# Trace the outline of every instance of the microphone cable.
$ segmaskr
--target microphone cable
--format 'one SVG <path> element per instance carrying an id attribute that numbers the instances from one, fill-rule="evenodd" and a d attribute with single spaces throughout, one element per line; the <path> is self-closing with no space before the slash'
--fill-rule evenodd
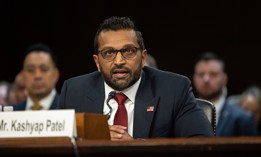
<path id="1" fill-rule="evenodd" d="M 76 157 L 80 157 L 80 156 L 76 142 L 74 137 L 71 138 L 71 143 L 73 147 L 74 152 L 76 156 Z"/>
<path id="2" fill-rule="evenodd" d="M 107 117 L 107 119 L 109 119 L 111 115 L 112 111 L 112 108 L 109 104 L 110 99 L 114 98 L 114 97 L 116 93 L 115 91 L 111 91 L 108 96 L 107 101 L 106 99 L 106 104 L 109 108 L 110 112 L 109 110 L 109 113 L 105 114 Z"/>

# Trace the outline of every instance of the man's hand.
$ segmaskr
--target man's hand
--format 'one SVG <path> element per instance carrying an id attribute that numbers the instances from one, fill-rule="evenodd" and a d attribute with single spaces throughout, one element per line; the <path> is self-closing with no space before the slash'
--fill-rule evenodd
<path id="1" fill-rule="evenodd" d="M 128 133 L 126 130 L 127 130 L 127 128 L 123 126 L 119 125 L 113 125 L 109 126 L 109 127 L 111 139 L 112 141 L 127 140 L 133 140 L 133 139 Z"/>

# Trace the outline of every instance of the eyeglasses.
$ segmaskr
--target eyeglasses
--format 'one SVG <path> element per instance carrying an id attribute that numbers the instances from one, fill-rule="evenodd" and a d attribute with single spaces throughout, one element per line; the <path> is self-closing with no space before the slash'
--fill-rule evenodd
<path id="1" fill-rule="evenodd" d="M 98 53 L 100 53 L 103 58 L 103 59 L 108 60 L 114 60 L 118 52 L 120 52 L 122 56 L 126 59 L 131 59 L 135 57 L 137 53 L 137 51 L 141 48 L 133 47 L 127 47 L 119 50 L 113 49 L 107 49 L 99 51 Z"/>

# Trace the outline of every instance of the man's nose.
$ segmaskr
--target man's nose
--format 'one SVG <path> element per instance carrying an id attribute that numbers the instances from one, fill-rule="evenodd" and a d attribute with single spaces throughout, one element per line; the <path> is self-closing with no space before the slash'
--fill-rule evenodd
<path id="1" fill-rule="evenodd" d="M 115 64 L 120 64 L 125 63 L 125 59 L 120 51 L 119 50 L 116 54 L 114 61 Z"/>
<path id="2" fill-rule="evenodd" d="M 204 82 L 208 82 L 210 78 L 209 74 L 204 74 L 203 77 Z"/>

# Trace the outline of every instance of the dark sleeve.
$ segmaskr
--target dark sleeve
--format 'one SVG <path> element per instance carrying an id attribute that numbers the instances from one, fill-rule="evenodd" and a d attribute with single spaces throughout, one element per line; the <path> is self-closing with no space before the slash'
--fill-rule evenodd
<path id="1" fill-rule="evenodd" d="M 189 79 L 184 79 L 182 84 L 185 84 L 184 88 L 183 88 L 180 96 L 181 98 L 179 111 L 176 118 L 175 123 L 174 129 L 176 138 L 177 137 L 194 137 L 198 136 L 201 137 L 214 136 L 213 128 L 212 127 L 210 122 L 203 111 L 197 104 L 194 95 L 192 91 L 191 82 Z"/>
<path id="2" fill-rule="evenodd" d="M 67 88 L 67 81 L 65 81 L 62 87 L 62 88 L 59 101 L 58 105 L 58 109 L 65 109 L 66 108 L 65 105 L 66 94 Z"/>

